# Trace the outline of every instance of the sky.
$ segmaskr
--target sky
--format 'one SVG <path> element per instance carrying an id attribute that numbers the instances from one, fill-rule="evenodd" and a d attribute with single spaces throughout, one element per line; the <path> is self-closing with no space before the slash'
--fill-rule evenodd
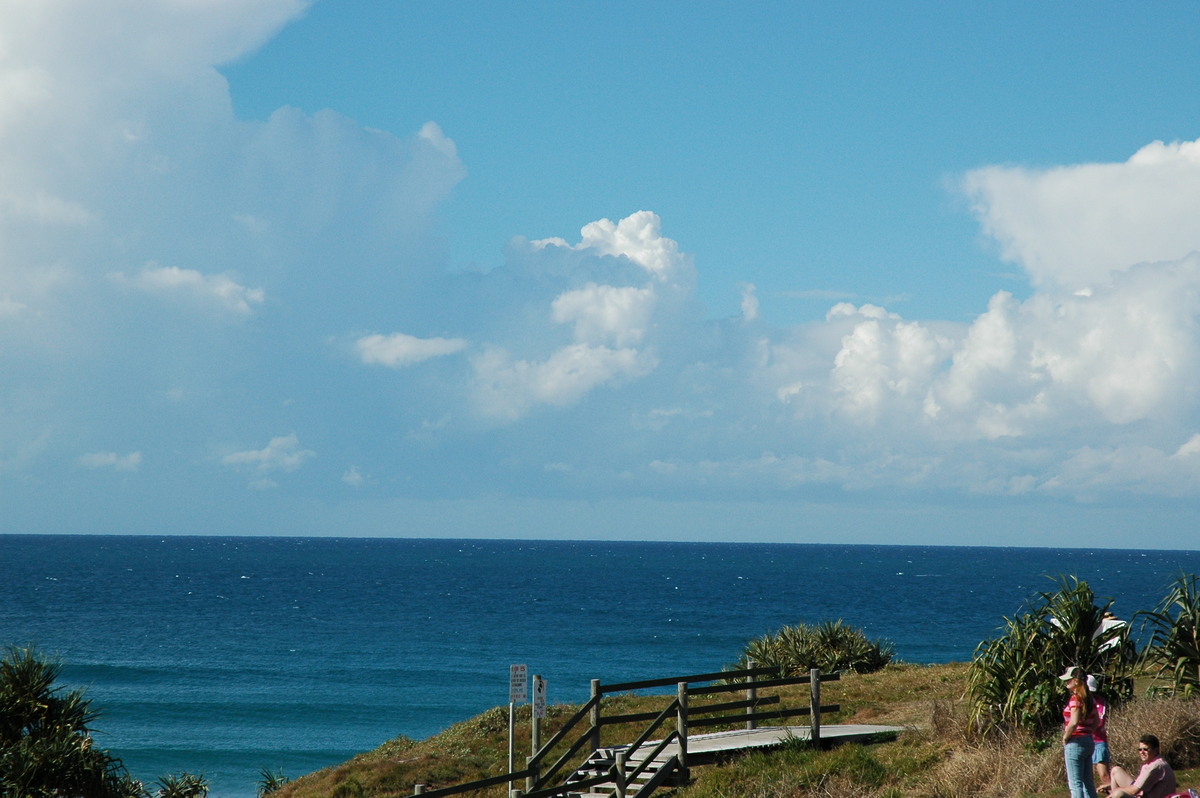
<path id="1" fill-rule="evenodd" d="M 1200 499 L 1200 3 L 1194 1 L 963 4 L 954 2 L 446 2 L 382 0 L 8 0 L 0 5 L 0 533 L 301 535 L 872 543 L 1196 549 Z"/>

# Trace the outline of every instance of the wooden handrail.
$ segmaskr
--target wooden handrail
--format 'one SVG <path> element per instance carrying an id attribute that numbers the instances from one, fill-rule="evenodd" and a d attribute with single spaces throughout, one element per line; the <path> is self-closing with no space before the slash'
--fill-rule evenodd
<path id="1" fill-rule="evenodd" d="M 648 740 L 653 731 L 658 728 L 670 717 L 678 710 L 678 700 L 676 699 L 669 703 L 666 708 L 659 713 L 653 723 L 651 723 L 635 741 L 629 745 L 628 751 L 635 751 Z"/>
<path id="2" fill-rule="evenodd" d="M 689 708 L 689 716 L 749 708 L 780 703 L 780 697 L 778 695 L 725 703 L 696 706 Z M 746 720 L 746 715 L 738 715 L 737 719 Z"/>
<path id="3" fill-rule="evenodd" d="M 665 678 L 601 685 L 600 689 L 602 693 L 625 692 L 662 686 L 675 685 L 681 682 L 702 682 L 779 673 L 778 668 L 768 667 L 753 668 Z"/>
<path id="4" fill-rule="evenodd" d="M 707 718 L 699 718 L 689 721 L 689 726 L 702 727 L 738 723 L 748 719 L 755 720 L 767 720 L 806 716 L 811 715 L 812 711 L 811 707 L 802 707 L 790 710 L 773 710 L 764 712 Z M 840 710 L 840 705 L 827 705 L 820 708 L 821 712 L 835 712 Z"/>
<path id="5" fill-rule="evenodd" d="M 650 752 L 648 756 L 642 759 L 641 764 L 630 773 L 628 779 L 633 780 L 647 770 L 660 753 L 668 747 L 677 738 L 677 732 L 673 732 L 666 737 Z"/>
<path id="6" fill-rule="evenodd" d="M 534 785 L 536 790 L 554 777 L 567 761 L 578 752 L 589 739 L 589 735 L 583 735 L 577 739 L 559 759 L 549 769 L 535 777 Z"/>
<path id="7" fill-rule="evenodd" d="M 435 798 L 486 788 L 525 777 L 530 771 L 526 770 L 482 779 L 448 787 L 431 790 L 424 790 L 419 793 L 423 798 Z"/>
<path id="8" fill-rule="evenodd" d="M 529 759 L 531 767 L 538 762 L 564 738 L 569 731 L 599 703 L 600 697 L 595 695 L 579 709 L 563 726 L 557 733 L 534 754 Z"/>
<path id="9" fill-rule="evenodd" d="M 819 729 L 820 713 L 840 711 L 839 705 L 808 706 L 792 710 L 751 711 L 757 707 L 781 702 L 779 696 L 773 696 L 692 707 L 688 705 L 688 696 L 709 695 L 752 688 L 775 687 L 810 683 L 813 688 L 813 705 L 817 702 L 820 682 L 839 680 L 840 674 L 820 674 L 814 671 L 802 676 L 756 680 L 755 677 L 778 674 L 778 668 L 757 667 L 744 669 L 602 685 L 593 679 L 593 695 L 558 731 L 527 760 L 528 767 L 523 770 L 443 788 L 416 792 L 424 798 L 438 798 L 488 787 L 525 778 L 530 789 L 525 792 L 525 798 L 548 798 L 612 780 L 613 770 L 610 766 L 603 775 L 551 788 L 544 787 L 589 741 L 597 742 L 600 726 L 630 722 L 653 721 L 627 750 L 634 752 L 674 713 L 678 719 L 677 728 L 668 734 L 633 773 L 639 775 L 654 758 L 672 742 L 678 742 L 680 753 L 674 758 L 683 773 L 687 772 L 687 728 L 740 723 L 814 715 L 814 733 Z M 607 717 L 600 716 L 599 709 L 603 694 L 677 685 L 677 695 L 660 713 L 640 713 Z M 546 771 L 540 769 L 541 762 L 589 714 L 593 722 Z M 749 681 L 692 688 L 690 683 L 744 678 Z M 737 709 L 752 710 L 742 714 L 692 717 Z"/>
<path id="10" fill-rule="evenodd" d="M 778 678 L 767 680 L 757 680 L 753 682 L 753 686 L 760 689 L 764 688 L 805 684 L 811 683 L 811 677 L 808 673 L 800 676 Z M 693 688 L 689 688 L 689 694 L 698 696 L 726 692 L 731 692 L 744 689 L 748 686 L 744 683 L 715 685 Z M 819 678 L 821 682 L 841 680 L 839 672 L 829 674 L 821 674 Z"/>

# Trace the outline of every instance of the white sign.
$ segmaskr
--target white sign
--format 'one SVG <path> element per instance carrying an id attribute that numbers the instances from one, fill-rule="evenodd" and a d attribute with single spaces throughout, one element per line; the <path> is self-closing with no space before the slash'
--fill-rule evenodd
<path id="1" fill-rule="evenodd" d="M 543 719 L 546 717 L 546 681 L 540 678 L 536 678 L 534 683 L 535 687 L 533 702 L 533 717 Z"/>
<path id="2" fill-rule="evenodd" d="M 509 703 L 519 703 L 528 700 L 528 689 L 527 666 L 524 664 L 514 664 L 510 666 L 510 684 Z"/>

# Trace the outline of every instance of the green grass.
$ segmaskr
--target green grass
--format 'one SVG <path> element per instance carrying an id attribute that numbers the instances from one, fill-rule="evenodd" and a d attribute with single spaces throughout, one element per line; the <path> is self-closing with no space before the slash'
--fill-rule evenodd
<path id="1" fill-rule="evenodd" d="M 691 784 L 656 794 L 661 798 L 957 798 L 964 795 L 1001 798 L 1062 798 L 1066 791 L 1059 748 L 1054 744 L 1040 747 L 1028 738 L 977 740 L 968 731 L 965 691 L 966 664 L 926 666 L 894 664 L 874 674 L 851 674 L 822 686 L 823 703 L 840 703 L 842 710 L 822 723 L 863 723 L 904 726 L 908 730 L 895 741 L 870 745 L 847 744 L 828 750 L 814 750 L 802 744 L 788 744 L 775 751 L 731 757 L 717 764 L 693 768 Z M 415 783 L 428 784 L 430 789 L 501 774 L 507 770 L 507 707 L 497 707 L 421 742 L 399 737 L 346 763 L 295 780 L 274 794 L 280 798 L 327 798 L 332 795 L 389 798 L 412 795 Z M 1159 735 L 1176 767 L 1181 787 L 1200 786 L 1200 702 L 1177 699 L 1154 701 L 1139 699 L 1113 713 L 1109 728 L 1117 760 L 1129 766 L 1135 738 L 1147 730 Z M 668 696 L 622 695 L 605 700 L 603 712 L 610 715 L 662 709 Z M 551 705 L 542 733 L 546 741 L 575 711 L 575 706 Z M 641 726 L 604 727 L 603 745 L 630 742 L 641 732 Z M 529 706 L 518 707 L 517 737 L 519 758 L 529 749 Z M 808 687 L 778 689 L 785 707 L 808 705 Z M 498 787 L 470 798 L 504 798 L 504 787 Z"/>

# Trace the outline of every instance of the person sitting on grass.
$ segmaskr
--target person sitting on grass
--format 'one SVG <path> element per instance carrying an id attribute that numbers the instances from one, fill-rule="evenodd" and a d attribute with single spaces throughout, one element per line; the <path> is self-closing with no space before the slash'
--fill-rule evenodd
<path id="1" fill-rule="evenodd" d="M 1176 792 L 1177 783 L 1175 775 L 1167 762 L 1160 757 L 1158 738 L 1152 734 L 1145 734 L 1139 739 L 1138 755 L 1142 765 L 1136 781 L 1125 769 L 1118 765 L 1111 768 L 1111 787 L 1110 798 L 1136 797 L 1141 798 L 1165 798 L 1172 795 Z"/>

